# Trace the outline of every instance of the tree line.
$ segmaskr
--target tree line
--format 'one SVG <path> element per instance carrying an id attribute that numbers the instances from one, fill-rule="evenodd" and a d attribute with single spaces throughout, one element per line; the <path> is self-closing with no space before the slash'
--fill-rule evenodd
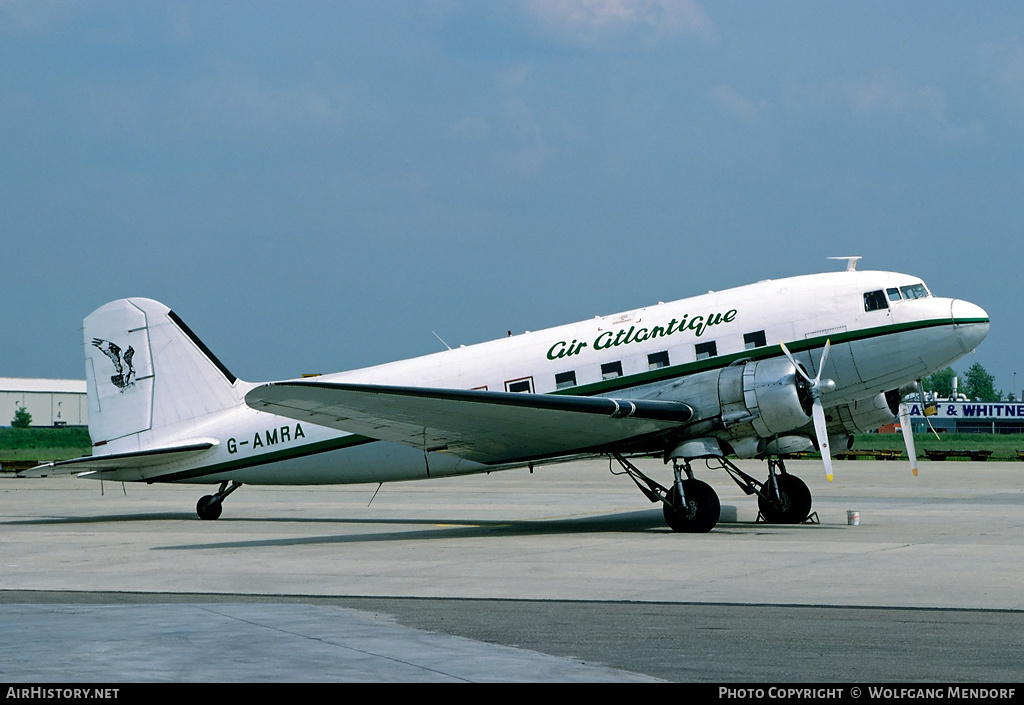
<path id="1" fill-rule="evenodd" d="M 962 375 L 958 375 L 950 366 L 927 377 L 922 380 L 925 391 L 932 392 L 937 396 L 947 398 L 952 396 L 952 382 L 954 377 L 958 378 L 958 394 L 962 394 L 972 401 L 991 402 L 1004 401 L 1003 391 L 995 388 L 995 378 L 979 363 L 975 363 Z M 1011 392 L 1005 400 L 1010 401 L 1016 401 L 1015 393 Z"/>

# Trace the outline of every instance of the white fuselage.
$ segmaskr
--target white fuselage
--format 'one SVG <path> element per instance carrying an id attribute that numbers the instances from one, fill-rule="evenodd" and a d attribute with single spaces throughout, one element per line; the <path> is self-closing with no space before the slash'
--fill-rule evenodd
<path id="1" fill-rule="evenodd" d="M 419 357 L 320 377 L 323 381 L 408 386 L 676 400 L 694 405 L 700 420 L 711 422 L 717 400 L 694 398 L 696 386 L 683 384 L 693 376 L 749 361 L 782 357 L 779 343 L 783 341 L 811 374 L 816 374 L 822 348 L 828 339 L 832 347 L 822 374 L 836 384 L 822 399 L 825 409 L 868 399 L 939 370 L 975 348 L 988 331 L 987 313 L 971 303 L 926 295 L 920 279 L 896 273 L 848 271 L 771 280 Z M 216 444 L 200 457 L 159 466 L 160 481 L 209 483 L 230 480 L 254 484 L 323 484 L 394 481 L 480 472 L 499 468 L 339 431 L 251 409 L 240 400 L 254 385 L 237 381 L 239 404 L 163 430 L 160 437 L 113 444 L 103 452 L 131 450 L 175 438 L 209 437 Z M 144 467 L 103 475 L 109 479 L 144 480 L 153 473 Z"/>

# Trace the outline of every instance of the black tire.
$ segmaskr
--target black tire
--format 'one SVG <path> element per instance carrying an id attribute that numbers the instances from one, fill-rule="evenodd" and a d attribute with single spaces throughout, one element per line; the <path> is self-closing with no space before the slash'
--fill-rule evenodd
<path id="1" fill-rule="evenodd" d="M 218 501 L 212 495 L 208 495 L 202 497 L 198 502 L 196 508 L 198 517 L 203 520 L 215 520 L 219 518 L 222 512 L 222 502 Z"/>
<path id="2" fill-rule="evenodd" d="M 810 491 L 804 482 L 798 477 L 786 474 L 776 476 L 780 499 L 778 503 L 759 496 L 758 503 L 760 511 L 766 522 L 780 524 L 797 524 L 802 522 L 809 516 L 812 504 L 812 499 Z M 764 489 L 767 493 L 768 487 L 766 482 Z"/>
<path id="3" fill-rule="evenodd" d="M 687 505 L 684 509 L 678 507 L 678 493 L 674 485 L 669 490 L 666 503 L 662 505 L 666 522 L 673 531 L 689 533 L 707 533 L 718 523 L 721 511 L 720 501 L 714 489 L 708 484 L 698 480 L 684 480 L 682 483 Z"/>

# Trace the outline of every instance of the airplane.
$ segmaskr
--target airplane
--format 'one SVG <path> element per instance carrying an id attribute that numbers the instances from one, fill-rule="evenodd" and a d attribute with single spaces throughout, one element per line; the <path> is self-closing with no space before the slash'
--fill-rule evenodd
<path id="1" fill-rule="evenodd" d="M 813 498 L 804 481 L 786 471 L 783 455 L 818 448 L 830 482 L 832 447 L 850 445 L 853 433 L 871 431 L 901 416 L 914 474 L 918 471 L 905 398 L 921 393 L 918 381 L 972 351 L 988 335 L 989 317 L 981 307 L 964 300 L 935 297 L 920 278 L 892 272 L 855 270 L 855 257 L 845 270 L 770 280 L 352 371 L 258 384 L 238 380 L 171 308 L 147 298 L 126 298 L 106 304 L 84 318 L 84 336 L 91 456 L 39 465 L 21 476 L 67 474 L 116 481 L 216 484 L 218 491 L 200 498 L 195 509 L 200 520 L 218 519 L 225 499 L 240 486 L 379 483 L 473 474 L 599 456 L 613 458 L 651 502 L 661 504 L 667 525 L 676 532 L 708 532 L 720 521 L 720 500 L 712 486 L 694 476 L 696 460 L 726 472 L 748 495 L 757 495 L 760 521 L 800 524 L 809 516 Z M 631 459 L 654 456 L 673 466 L 666 486 L 640 471 Z M 733 463 L 730 457 L 767 460 L 767 479 L 759 481 Z"/>

